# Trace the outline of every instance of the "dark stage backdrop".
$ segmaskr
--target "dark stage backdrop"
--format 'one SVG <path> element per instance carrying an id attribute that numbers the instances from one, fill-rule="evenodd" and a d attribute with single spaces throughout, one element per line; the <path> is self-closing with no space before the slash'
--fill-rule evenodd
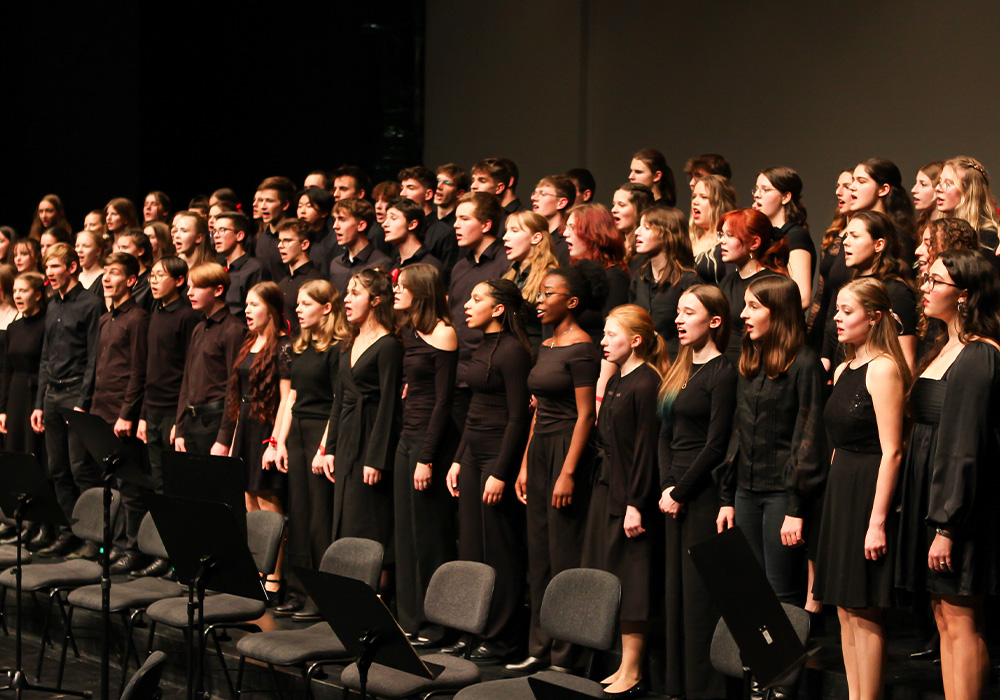
<path id="1" fill-rule="evenodd" d="M 756 172 L 777 163 L 793 167 L 801 173 L 814 236 L 826 229 L 834 206 L 833 189 L 840 170 L 873 155 L 892 159 L 901 167 L 907 189 L 923 162 L 962 154 L 979 157 L 994 174 L 994 191 L 1000 190 L 1000 91 L 996 89 L 1000 3 L 878 2 L 789 2 L 785 0 L 698 2 L 635 0 L 626 3 L 603 0 L 511 0 L 501 3 L 470 3 L 463 0 L 435 0 L 427 4 L 426 120 L 425 158 L 432 165 L 453 160 L 467 165 L 489 154 L 512 157 L 521 168 L 520 197 L 526 201 L 539 177 L 578 166 L 588 166 L 597 177 L 599 201 L 608 203 L 615 188 L 626 180 L 631 154 L 644 146 L 662 149 L 679 179 L 686 158 L 707 151 L 719 151 L 731 160 L 740 205 L 748 206 Z M 678 205 L 687 209 L 690 199 L 686 182 L 680 183 Z"/>
<path id="2" fill-rule="evenodd" d="M 145 193 L 153 189 L 166 190 L 179 210 L 193 197 L 223 186 L 234 187 L 246 205 L 263 177 L 286 174 L 299 184 L 311 169 L 332 169 L 347 162 L 363 166 L 376 179 L 394 178 L 400 167 L 421 161 L 424 0 L 381 0 L 373 2 L 276 3 L 263 10 L 246 5 L 145 3 L 21 3 L 5 23 L 4 60 L 0 69 L 4 113 L 0 147 L 0 221 L 26 234 L 38 201 L 48 191 L 61 195 L 75 230 L 89 210 L 103 207 L 112 197 L 127 196 L 140 206 Z"/>

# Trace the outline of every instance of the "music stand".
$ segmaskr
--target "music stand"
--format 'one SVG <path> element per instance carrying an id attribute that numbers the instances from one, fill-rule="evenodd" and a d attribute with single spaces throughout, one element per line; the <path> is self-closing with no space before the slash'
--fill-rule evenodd
<path id="1" fill-rule="evenodd" d="M 445 667 L 425 663 L 418 655 L 402 629 L 374 590 L 363 582 L 355 579 L 301 567 L 293 567 L 304 587 L 349 654 L 355 656 L 359 673 L 361 698 L 365 700 L 368 674 L 371 664 L 377 660 L 382 665 L 429 680 L 436 678 Z"/>
<path id="2" fill-rule="evenodd" d="M 70 432 L 76 435 L 91 456 L 102 468 L 103 494 L 103 522 L 101 595 L 101 700 L 108 700 L 110 684 L 110 631 L 111 627 L 110 608 L 110 554 L 113 544 L 113 537 L 110 511 L 111 511 L 113 481 L 116 477 L 142 488 L 151 489 L 151 482 L 140 466 L 146 461 L 143 443 L 134 437 L 119 438 L 114 432 L 113 426 L 99 416 L 72 410 L 63 410 L 63 415 L 69 426 Z"/>
<path id="3" fill-rule="evenodd" d="M 17 616 L 15 626 L 15 667 L 7 671 L 8 683 L 0 691 L 13 690 L 18 700 L 26 690 L 88 698 L 93 697 L 89 691 L 71 691 L 31 684 L 22 666 L 22 529 L 25 520 L 39 521 L 56 526 L 65 526 L 69 523 L 58 502 L 53 488 L 40 464 L 33 455 L 3 451 L 0 455 L 0 509 L 14 517 L 16 527 L 15 608 Z"/>
<path id="4" fill-rule="evenodd" d="M 691 547 L 689 553 L 723 619 L 739 649 L 743 665 L 749 668 L 762 687 L 771 689 L 792 673 L 811 655 L 800 640 L 741 529 L 736 526 Z"/>
<path id="5" fill-rule="evenodd" d="M 165 449 L 163 456 L 163 494 L 199 500 L 212 501 L 229 505 L 236 516 L 242 531 L 246 534 L 246 509 L 245 494 L 247 482 L 247 473 L 242 459 L 201 454 L 183 453 Z"/>
<path id="6" fill-rule="evenodd" d="M 188 586 L 188 628 L 192 631 L 187 645 L 188 681 L 188 699 L 194 698 L 196 686 L 200 693 L 202 682 L 202 660 L 204 652 L 204 601 L 206 589 L 266 602 L 266 593 L 255 562 L 248 546 L 246 532 L 241 530 L 235 513 L 228 504 L 157 494 L 147 495 L 147 505 L 180 582 Z M 197 633 L 198 655 L 197 668 L 192 659 L 195 632 Z"/>

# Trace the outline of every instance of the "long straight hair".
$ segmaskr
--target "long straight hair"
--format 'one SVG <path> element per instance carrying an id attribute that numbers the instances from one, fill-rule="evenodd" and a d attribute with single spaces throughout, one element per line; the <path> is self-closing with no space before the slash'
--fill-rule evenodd
<path id="1" fill-rule="evenodd" d="M 392 282 L 386 274 L 377 269 L 366 269 L 360 271 L 351 277 L 351 281 L 356 281 L 370 296 L 371 309 L 369 313 L 374 314 L 375 321 L 389 333 L 395 335 L 397 331 L 396 318 L 393 309 L 393 303 Z M 360 331 L 360 323 L 350 322 L 350 335 L 346 342 L 341 344 L 341 351 L 346 352 L 350 350 Z"/>
<path id="2" fill-rule="evenodd" d="M 513 263 L 502 278 L 515 281 L 522 270 L 529 269 L 521 290 L 522 296 L 530 304 L 534 304 L 543 280 L 548 273 L 560 265 L 555 255 L 551 236 L 546 219 L 533 211 L 521 211 L 510 215 L 507 220 L 508 225 L 514 223 L 532 235 L 541 234 L 541 241 L 531 247 L 526 259 L 518 265 Z"/>
<path id="3" fill-rule="evenodd" d="M 645 226 L 654 233 L 660 242 L 667 262 L 663 280 L 665 284 L 659 285 L 659 291 L 664 291 L 677 282 L 685 272 L 694 271 L 695 262 L 688 230 L 688 222 L 681 211 L 673 207 L 654 205 L 643 212 L 640 221 L 645 221 Z M 640 267 L 640 275 L 644 276 L 647 271 L 651 272 L 651 264 L 649 260 Z"/>
<path id="4" fill-rule="evenodd" d="M 759 300 L 770 312 L 770 323 L 767 332 L 756 340 L 751 339 L 749 333 L 745 330 L 742 339 L 742 350 L 738 369 L 744 377 L 754 378 L 762 369 L 771 380 L 786 372 L 805 343 L 805 327 L 798 286 L 788 277 L 774 275 L 753 280 L 748 286 L 747 291 Z"/>
<path id="5" fill-rule="evenodd" d="M 317 329 L 301 328 L 300 333 L 294 344 L 293 349 L 296 354 L 300 354 L 311 346 L 319 353 L 326 352 L 332 343 L 346 341 L 350 336 L 350 332 L 344 311 L 342 298 L 330 282 L 320 279 L 306 282 L 299 290 L 299 294 L 305 294 L 321 306 L 331 304 L 331 312 L 322 319 Z"/>
<path id="6" fill-rule="evenodd" d="M 998 228 L 998 222 L 993 195 L 990 188 L 990 178 L 984 166 L 976 159 L 966 156 L 960 156 L 948 160 L 944 165 L 952 167 L 959 179 L 958 185 L 962 196 L 959 204 L 952 215 L 967 221 L 978 231 L 984 228 Z"/>
<path id="7" fill-rule="evenodd" d="M 730 331 L 731 314 L 727 298 L 719 288 L 713 285 L 697 284 L 685 290 L 684 295 L 693 295 L 705 308 L 710 318 L 718 316 L 721 320 L 719 327 L 709 328 L 709 337 L 720 352 L 724 353 L 727 347 Z M 690 345 L 680 345 L 677 355 L 670 367 L 663 377 L 659 392 L 659 407 L 662 417 L 669 417 L 675 400 L 684 385 L 690 378 L 694 351 Z"/>
<path id="8" fill-rule="evenodd" d="M 400 269 L 397 284 L 409 290 L 413 299 L 411 308 L 402 314 L 401 325 L 409 326 L 421 334 L 429 334 L 433 332 L 439 321 L 449 326 L 453 325 L 447 302 L 445 286 L 441 273 L 433 266 L 425 263 L 418 263 Z"/>
<path id="9" fill-rule="evenodd" d="M 877 279 L 869 277 L 854 280 L 848 283 L 842 288 L 840 293 L 852 293 L 871 320 L 879 313 L 879 319 L 874 321 L 866 341 L 876 355 L 888 355 L 895 365 L 904 381 L 904 387 L 908 387 L 911 380 L 911 373 L 898 341 L 899 333 L 898 326 L 892 310 L 892 302 L 885 284 Z M 853 360 L 857 353 L 857 346 L 853 343 L 843 343 L 847 361 Z"/>

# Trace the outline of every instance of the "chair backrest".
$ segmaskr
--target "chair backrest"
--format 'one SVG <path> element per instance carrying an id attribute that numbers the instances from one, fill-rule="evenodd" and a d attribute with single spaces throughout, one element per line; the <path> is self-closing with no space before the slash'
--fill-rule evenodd
<path id="1" fill-rule="evenodd" d="M 99 543 L 103 541 L 104 526 L 103 519 L 103 487 L 95 487 L 86 490 L 79 497 L 74 507 L 72 516 L 75 521 L 71 527 L 73 534 L 82 539 L 93 541 Z M 110 510 L 111 526 L 113 531 L 118 513 L 121 499 L 120 493 L 112 488 L 112 496 Z"/>
<path id="2" fill-rule="evenodd" d="M 710 658 L 713 668 L 725 675 L 736 678 L 742 678 L 744 674 L 744 668 L 741 657 L 740 651 L 724 620 L 720 618 L 713 636 L 710 653 Z M 805 645 L 808 640 L 810 629 L 810 620 L 809 613 L 797 606 L 782 602 L 782 607 L 789 619 L 800 641 Z M 783 685 L 792 685 L 797 682 L 801 667 L 783 681 Z"/>
<path id="3" fill-rule="evenodd" d="M 247 542 L 259 571 L 266 576 L 274 572 L 276 565 L 284 528 L 284 516 L 277 512 L 261 510 L 247 512 Z"/>
<path id="4" fill-rule="evenodd" d="M 429 622 L 477 635 L 482 634 L 485 629 L 494 592 L 495 572 L 491 566 L 481 563 L 469 561 L 452 561 L 441 565 L 434 573 L 428 585 L 424 602 L 424 615 Z"/>
<path id="5" fill-rule="evenodd" d="M 346 537 L 334 541 L 326 550 L 321 561 L 319 571 L 356 579 L 365 583 L 374 590 L 378 591 L 381 575 L 384 553 L 383 546 L 378 542 L 364 538 Z"/>
<path id="6" fill-rule="evenodd" d="M 152 700 L 159 697 L 160 683 L 167 654 L 159 650 L 153 652 L 131 678 L 120 696 L 121 700 Z"/>
<path id="7" fill-rule="evenodd" d="M 169 558 L 152 517 L 151 513 L 148 513 L 143 517 L 138 534 L 137 541 L 138 547 L 141 552 L 149 556 L 165 559 Z"/>
<path id="8" fill-rule="evenodd" d="M 599 569 L 577 568 L 562 571 L 552 578 L 544 593 L 540 613 L 540 622 L 543 629 L 552 638 L 599 650 L 609 650 L 615 642 L 621 595 L 621 586 L 617 576 Z"/>

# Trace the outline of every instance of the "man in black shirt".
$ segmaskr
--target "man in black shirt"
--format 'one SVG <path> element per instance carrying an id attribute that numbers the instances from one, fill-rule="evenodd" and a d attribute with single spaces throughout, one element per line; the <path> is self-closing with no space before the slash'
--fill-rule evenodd
<path id="1" fill-rule="evenodd" d="M 421 206 L 408 199 L 400 198 L 393 201 L 388 208 L 383 225 L 386 241 L 395 247 L 397 254 L 393 261 L 393 269 L 396 270 L 420 262 L 431 264 L 441 272 L 443 277 L 447 278 L 444 264 L 432 254 L 423 244 L 425 225 L 424 213 Z"/>
<path id="2" fill-rule="evenodd" d="M 247 292 L 259 282 L 271 279 L 269 270 L 256 258 L 250 256 L 245 249 L 245 242 L 250 222 L 239 212 L 225 212 L 217 216 L 215 230 L 212 235 L 216 251 L 223 260 L 230 277 L 230 285 L 227 291 L 225 301 L 231 313 L 245 325 L 245 316 L 244 312 Z"/>
<path id="3" fill-rule="evenodd" d="M 278 227 L 278 245 L 282 260 L 289 270 L 289 274 L 278 283 L 283 295 L 285 320 L 289 325 L 291 337 L 297 336 L 299 328 L 298 318 L 295 311 L 299 289 L 310 280 L 323 279 L 323 275 L 312 262 L 309 257 L 311 242 L 308 236 L 309 232 L 302 221 L 296 218 L 284 220 Z"/>
<path id="4" fill-rule="evenodd" d="M 542 216 L 547 220 L 554 252 L 561 265 L 569 265 L 569 251 L 563 235 L 568 211 L 572 207 L 576 197 L 576 188 L 571 179 L 561 175 L 551 175 L 542 178 L 537 185 L 531 196 L 532 210 Z"/>
<path id="5" fill-rule="evenodd" d="M 329 281 L 333 284 L 339 295 L 343 296 L 351 276 L 364 269 L 369 269 L 380 266 L 388 270 L 392 265 L 391 259 L 379 250 L 366 236 L 375 219 L 374 207 L 365 200 L 350 197 L 342 199 L 334 205 L 333 212 L 334 227 L 338 244 L 344 249 L 343 253 L 332 261 L 329 267 Z"/>
<path id="6" fill-rule="evenodd" d="M 287 177 L 268 177 L 258 186 L 255 198 L 257 211 L 261 214 L 262 227 L 252 248 L 254 256 L 268 272 L 267 280 L 281 279 L 287 272 L 282 264 L 277 246 L 277 224 L 293 213 L 292 202 L 296 193 L 296 187 Z"/>
<path id="7" fill-rule="evenodd" d="M 62 411 L 86 411 L 90 409 L 94 384 L 99 320 L 103 310 L 102 300 L 82 287 L 78 282 L 79 259 L 75 251 L 67 244 L 59 243 L 50 247 L 44 261 L 46 275 L 53 293 L 45 320 L 45 333 L 39 370 L 39 387 L 30 423 L 36 432 L 44 431 L 50 473 L 60 505 L 67 517 L 71 517 L 78 496 L 84 490 L 101 485 L 101 470 L 90 460 L 82 443 L 75 435 L 70 435 Z M 39 556 L 61 556 L 80 548 L 80 543 L 67 526 L 50 546 L 38 552 Z"/>
<path id="8" fill-rule="evenodd" d="M 455 210 L 458 199 L 468 191 L 470 180 L 468 175 L 461 167 L 454 163 L 449 163 L 438 167 L 436 171 L 437 183 L 433 200 L 436 207 L 437 220 L 453 228 L 455 220 Z"/>
<path id="9" fill-rule="evenodd" d="M 370 180 L 368 176 L 361 168 L 351 165 L 342 165 L 331 174 L 332 183 L 330 191 L 336 201 L 351 197 L 364 200 L 370 190 Z"/>
<path id="10" fill-rule="evenodd" d="M 114 244 L 114 252 L 126 253 L 136 258 L 139 265 L 139 271 L 131 288 L 131 295 L 137 306 L 148 313 L 152 309 L 153 299 L 150 289 L 149 278 L 149 270 L 153 262 L 153 254 L 152 245 L 148 236 L 140 229 L 132 229 L 119 235 Z"/>
<path id="11" fill-rule="evenodd" d="M 469 191 L 475 192 L 480 191 L 496 195 L 500 201 L 505 216 L 523 210 L 521 202 L 513 190 L 512 184 L 516 185 L 518 177 L 516 166 L 512 160 L 504 158 L 488 158 L 475 163 L 471 169 L 472 177 Z"/>
<path id="12" fill-rule="evenodd" d="M 433 256 L 443 263 L 447 271 L 451 270 L 459 256 L 453 227 L 438 221 L 433 205 L 438 178 L 425 166 L 415 166 L 401 170 L 398 176 L 401 187 L 401 197 L 412 201 L 422 208 L 425 220 L 424 225 L 423 242 Z M 387 234 L 386 242 L 390 242 Z"/>

